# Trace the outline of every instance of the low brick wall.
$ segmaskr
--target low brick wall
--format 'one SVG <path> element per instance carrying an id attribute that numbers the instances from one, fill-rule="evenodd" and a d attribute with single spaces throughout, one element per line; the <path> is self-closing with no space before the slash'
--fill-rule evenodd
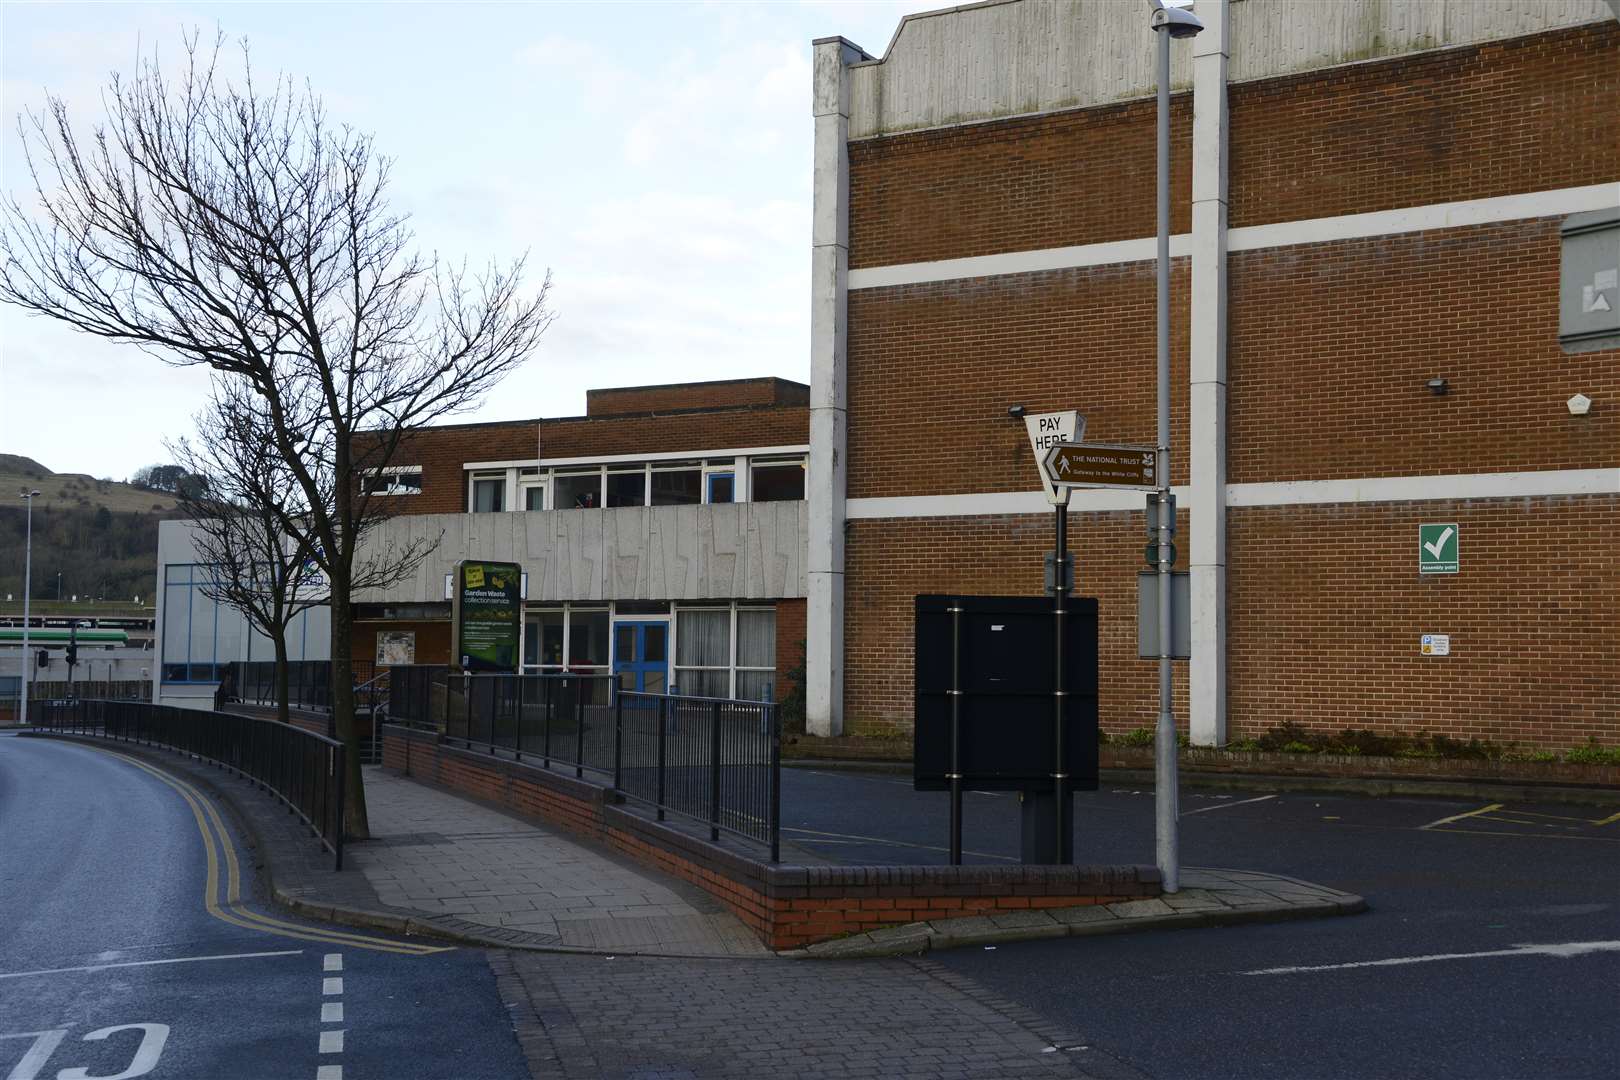
<path id="1" fill-rule="evenodd" d="M 714 896 L 774 949 L 788 949 L 893 925 L 996 910 L 1085 906 L 1158 896 L 1162 891 L 1157 870 L 1146 866 L 865 866 L 770 864 L 737 847 L 718 845 L 642 815 L 619 802 L 616 794 L 606 787 L 527 764 L 441 744 L 433 734 L 386 724 L 383 728 L 383 767 L 477 797 L 607 844 L 638 861 L 696 885 Z"/>

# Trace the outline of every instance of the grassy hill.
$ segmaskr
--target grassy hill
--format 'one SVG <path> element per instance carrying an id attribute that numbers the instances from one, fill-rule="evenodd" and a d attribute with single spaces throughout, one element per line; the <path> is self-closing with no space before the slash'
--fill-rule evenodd
<path id="1" fill-rule="evenodd" d="M 127 601 L 137 596 L 149 605 L 155 593 L 158 522 L 179 515 L 173 496 L 82 474 L 57 474 L 28 457 L 0 453 L 0 601 L 9 593 L 21 600 L 27 510 L 16 494 L 23 489 L 41 491 L 33 506 L 32 596 L 42 599 L 55 599 L 59 572 L 62 596 Z"/>
<path id="2" fill-rule="evenodd" d="M 175 498 L 164 493 L 145 490 L 117 481 L 97 479 L 86 474 L 55 473 L 32 459 L 18 455 L 0 454 L 0 506 L 13 504 L 17 491 L 25 488 L 42 492 L 34 506 L 106 508 L 111 512 L 167 512 L 176 509 Z"/>

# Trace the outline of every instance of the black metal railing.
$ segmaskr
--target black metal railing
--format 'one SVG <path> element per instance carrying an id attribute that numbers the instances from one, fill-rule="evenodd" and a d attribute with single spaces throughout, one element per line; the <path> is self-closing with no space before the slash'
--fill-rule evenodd
<path id="1" fill-rule="evenodd" d="M 268 789 L 301 818 L 335 858 L 335 869 L 342 870 L 344 835 L 345 758 L 343 745 L 335 740 L 272 720 L 239 715 L 177 708 L 133 701 L 80 699 L 76 701 L 44 703 L 37 726 L 48 730 L 169 748 L 228 768 Z"/>
<path id="2" fill-rule="evenodd" d="M 444 665 L 412 665 L 392 667 L 386 707 L 388 721 L 422 729 L 443 730 L 448 692 L 449 668 Z"/>
<path id="3" fill-rule="evenodd" d="M 331 711 L 331 661 L 287 661 L 288 707 L 310 711 Z M 275 706 L 277 702 L 275 661 L 237 662 L 230 663 L 232 686 L 224 689 L 226 697 L 248 704 Z"/>
<path id="4" fill-rule="evenodd" d="M 780 808 L 780 726 L 775 703 L 620 691 L 614 699 L 614 787 L 626 797 L 653 807 L 661 821 L 667 812 L 706 825 L 713 841 L 723 832 L 769 845 L 773 862 L 779 860 Z"/>
<path id="5" fill-rule="evenodd" d="M 520 675 L 455 675 L 447 677 L 443 734 L 446 740 L 472 748 L 510 751 L 516 758 L 538 759 L 548 768 L 555 764 L 573 767 L 577 777 L 587 770 L 612 775 L 614 758 L 613 697 L 615 679 L 609 675 L 555 674 Z"/>

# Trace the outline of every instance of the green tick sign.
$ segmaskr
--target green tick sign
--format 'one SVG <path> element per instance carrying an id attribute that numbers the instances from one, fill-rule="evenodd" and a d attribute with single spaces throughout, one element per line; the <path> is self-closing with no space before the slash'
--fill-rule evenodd
<path id="1" fill-rule="evenodd" d="M 1440 524 L 1420 524 L 1420 544 L 1419 563 L 1420 574 L 1454 574 L 1459 572 L 1458 527 L 1456 523 Z"/>
<path id="2" fill-rule="evenodd" d="M 521 615 L 521 569 L 517 564 L 464 561 L 457 564 L 455 575 L 452 658 L 466 672 L 517 672 Z"/>

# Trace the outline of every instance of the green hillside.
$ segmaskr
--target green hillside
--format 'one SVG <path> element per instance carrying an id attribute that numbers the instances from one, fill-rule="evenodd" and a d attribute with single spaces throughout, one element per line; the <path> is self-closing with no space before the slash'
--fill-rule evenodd
<path id="1" fill-rule="evenodd" d="M 158 521 L 179 515 L 172 496 L 82 474 L 57 474 L 28 457 L 0 453 L 0 601 L 9 593 L 21 600 L 27 510 L 17 493 L 24 489 L 42 492 L 33 502 L 32 595 L 37 598 L 55 600 L 60 576 L 62 596 L 127 601 L 137 596 L 150 605 L 155 592 Z"/>

